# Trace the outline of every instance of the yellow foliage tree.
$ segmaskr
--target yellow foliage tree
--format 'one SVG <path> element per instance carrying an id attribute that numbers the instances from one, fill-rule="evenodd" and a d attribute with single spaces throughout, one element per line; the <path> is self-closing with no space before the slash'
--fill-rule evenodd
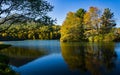
<path id="1" fill-rule="evenodd" d="M 86 30 L 85 34 L 86 36 L 87 37 L 92 36 L 90 37 L 94 38 L 94 35 L 99 34 L 100 24 L 100 10 L 96 7 L 90 7 L 88 12 L 85 13 L 84 18 L 84 25 L 86 26 L 84 26 Z"/>
<path id="2" fill-rule="evenodd" d="M 65 20 L 62 25 L 61 30 L 61 39 L 60 40 L 65 42 L 66 41 L 81 41 L 82 39 L 80 35 L 81 31 L 80 28 L 81 30 L 82 20 L 81 22 L 82 19 L 77 16 L 76 15 L 74 12 L 69 12 L 67 15 L 66 19 Z M 83 36 L 83 35 L 82 34 L 82 36 Z"/>

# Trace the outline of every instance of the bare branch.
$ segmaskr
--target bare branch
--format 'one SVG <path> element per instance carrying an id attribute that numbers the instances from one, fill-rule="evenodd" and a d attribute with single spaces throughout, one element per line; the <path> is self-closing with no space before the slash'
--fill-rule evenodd
<path id="1" fill-rule="evenodd" d="M 11 12 L 12 11 L 14 6 L 16 6 L 17 9 L 18 6 L 16 5 L 20 5 L 16 3 L 15 3 L 13 4 L 12 4 L 7 8 L 3 10 L 1 10 L 0 14 L 7 13 Z"/>
<path id="2" fill-rule="evenodd" d="M 8 24 L 8 26 L 5 30 L 9 28 L 13 23 L 12 21 L 16 22 L 21 21 L 22 24 L 24 20 L 25 21 L 26 21 L 31 19 L 35 21 L 35 20 L 40 18 L 41 19 L 43 19 L 39 21 L 42 21 L 44 19 L 40 17 L 42 17 L 47 15 L 47 11 L 48 12 L 52 11 L 53 7 L 53 6 L 50 5 L 47 1 L 41 0 L 0 0 L 0 26 L 5 25 L 3 24 Z M 15 16 L 14 14 L 18 14 L 20 16 Z M 0 30 L 0 32 L 2 31 L 4 30 Z"/>
<path id="3" fill-rule="evenodd" d="M 19 22 L 17 21 L 22 22 L 17 19 L 23 16 L 18 16 L 20 17 L 15 17 L 13 18 L 13 17 L 8 20 L 12 19 L 15 19 L 10 23 L 8 24 L 10 25 L 6 25 L 9 27 L 4 28 L 6 29 L 0 30 L 0 32 L 3 32 L 7 30 L 15 23 L 17 22 L 15 21 Z M 4 24 L 4 23 L 3 22 L 3 24 Z"/>
<path id="4" fill-rule="evenodd" d="M 8 18 L 10 15 L 12 9 L 14 9 L 12 8 L 18 4 L 14 4 L 12 5 L 7 9 L 3 10 L 0 14 L 5 13 L 3 12 L 7 12 L 7 15 L 1 23 L 0 21 L 0 25 L 1 25 L 8 21 L 13 19 L 14 18 L 19 18 L 19 15 L 18 17 Z M 17 5 L 17 7 L 18 7 L 18 6 Z"/>

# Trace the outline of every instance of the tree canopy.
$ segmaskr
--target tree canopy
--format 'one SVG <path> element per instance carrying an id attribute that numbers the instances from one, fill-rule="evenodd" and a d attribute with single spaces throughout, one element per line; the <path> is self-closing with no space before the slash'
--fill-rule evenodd
<path id="1" fill-rule="evenodd" d="M 109 8 L 105 8 L 104 11 L 102 11 L 96 7 L 90 7 L 88 11 L 87 11 L 83 9 L 82 8 L 78 10 L 75 12 L 70 12 L 68 13 L 66 18 L 62 25 L 61 30 L 61 41 L 83 41 L 87 40 L 92 41 L 114 41 L 116 36 L 115 36 L 114 32 L 115 32 L 114 30 L 116 29 L 113 29 L 116 25 L 114 18 L 113 19 L 114 15 L 112 11 L 111 13 L 111 10 Z"/>
<path id="2" fill-rule="evenodd" d="M 115 20 L 113 19 L 114 13 L 112 12 L 111 11 L 109 8 L 106 8 L 106 10 L 105 8 L 101 18 L 101 32 L 102 34 L 107 33 L 109 33 L 112 27 L 116 26 Z"/>
<path id="3" fill-rule="evenodd" d="M 20 18 L 24 16 L 28 18 L 31 18 L 32 20 L 39 21 L 41 23 L 45 23 L 50 24 L 54 21 L 50 18 L 52 17 L 47 16 L 47 13 L 51 11 L 52 11 L 53 7 L 51 4 L 44 0 L 0 0 L 0 25 L 2 25 L 7 22 L 10 21 L 9 24 L 10 25 L 16 22 L 20 22 L 21 21 Z M 15 14 L 19 14 L 20 15 L 15 15 Z M 9 28 L 9 27 L 10 26 L 6 27 Z M 23 23 L 23 20 L 22 21 Z"/>
<path id="4" fill-rule="evenodd" d="M 79 11 L 78 9 L 76 13 L 72 12 L 69 12 L 67 15 L 66 19 L 63 24 L 61 28 L 61 41 L 76 41 L 80 40 L 78 41 L 84 40 L 84 35 L 83 22 L 83 17 L 85 13 L 85 10 L 83 9 L 79 9 Z"/>

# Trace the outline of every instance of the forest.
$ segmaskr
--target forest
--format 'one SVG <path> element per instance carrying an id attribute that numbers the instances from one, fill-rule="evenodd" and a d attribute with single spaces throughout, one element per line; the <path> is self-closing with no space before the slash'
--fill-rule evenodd
<path id="1" fill-rule="evenodd" d="M 75 12 L 70 12 L 68 13 L 66 18 L 62 25 L 61 30 L 61 36 L 60 40 L 64 42 L 83 41 L 95 42 L 106 41 L 119 41 L 120 39 L 120 29 L 118 28 L 116 28 L 116 23 L 114 18 L 114 14 L 109 8 L 105 8 L 104 11 L 101 11 L 99 8 L 95 7 L 90 7 L 88 11 L 85 11 L 87 10 L 81 8 Z"/>
<path id="2" fill-rule="evenodd" d="M 42 24 L 38 21 L 29 20 L 31 19 L 29 17 L 26 22 L 21 24 L 22 23 L 15 23 L 8 28 L 8 30 L 2 31 L 0 35 L 0 40 L 36 40 L 34 39 L 43 40 L 50 40 L 57 39 L 63 42 L 69 42 L 86 41 L 93 42 L 110 41 L 119 41 L 120 39 L 120 28 L 117 28 L 116 25 L 114 17 L 114 13 L 108 8 L 105 8 L 104 11 L 101 11 L 99 8 L 95 7 L 90 7 L 88 11 L 85 11 L 87 10 L 81 8 L 76 11 L 77 12 L 69 12 L 66 17 L 65 21 L 63 22 L 62 26 L 60 25 L 48 24 L 42 23 Z M 7 23 L 0 27 L 1 30 L 3 30 L 7 27 Z"/>
<path id="3" fill-rule="evenodd" d="M 60 26 L 58 25 L 48 25 L 50 26 L 46 25 L 41 25 L 38 23 L 32 22 L 28 22 L 30 23 L 22 24 L 15 24 L 11 26 L 8 30 L 4 31 L 1 32 L 0 37 L 1 40 L 31 40 L 29 39 L 33 40 L 37 39 L 41 40 L 45 40 L 58 39 L 60 38 Z M 5 28 L 6 25 L 5 25 L 1 27 L 1 30 Z"/>

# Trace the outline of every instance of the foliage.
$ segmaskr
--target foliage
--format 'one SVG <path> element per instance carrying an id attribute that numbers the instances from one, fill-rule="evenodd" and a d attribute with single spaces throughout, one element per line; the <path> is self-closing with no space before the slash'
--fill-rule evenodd
<path id="1" fill-rule="evenodd" d="M 102 42 L 104 38 L 103 35 L 99 34 L 101 35 L 98 35 L 94 36 L 94 42 Z"/>
<path id="2" fill-rule="evenodd" d="M 19 40 L 34 39 L 41 39 L 39 40 L 46 39 L 59 39 L 60 37 L 60 26 L 55 25 L 49 26 L 44 25 L 40 25 L 37 23 L 32 22 L 30 23 L 20 25 L 22 24 L 15 24 L 11 26 L 8 30 L 0 33 L 0 40 Z M 5 29 L 3 28 L 7 25 L 3 26 L 2 25 L 1 29 Z"/>
<path id="3" fill-rule="evenodd" d="M 114 41 L 120 41 L 120 28 L 116 28 L 114 29 L 115 33 L 115 37 Z"/>
<path id="4" fill-rule="evenodd" d="M 102 41 L 114 41 L 115 39 L 115 35 L 113 33 L 109 33 L 104 35 L 104 40 Z"/>
<path id="5" fill-rule="evenodd" d="M 114 15 L 109 8 L 104 9 L 103 13 L 101 13 L 101 9 L 100 11 L 97 7 L 90 7 L 88 11 L 83 10 L 85 9 L 80 9 L 75 12 L 76 13 L 70 12 L 68 13 L 66 18 L 61 28 L 61 41 L 84 41 L 88 40 L 92 42 L 109 41 L 114 41 L 119 38 L 116 37 L 119 35 L 116 35 L 114 27 L 116 26 L 115 20 L 113 19 Z"/>
<path id="6" fill-rule="evenodd" d="M 79 9 L 76 13 L 72 12 L 69 12 L 67 15 L 66 19 L 62 25 L 61 30 L 61 39 L 59 40 L 64 41 L 81 41 L 85 39 L 84 35 L 83 22 L 83 18 L 85 11 L 84 9 Z"/>
<path id="7" fill-rule="evenodd" d="M 101 31 L 102 34 L 109 33 L 111 29 L 115 26 L 116 26 L 115 20 L 113 18 L 114 15 L 109 8 L 106 8 L 106 10 L 105 8 L 102 16 L 101 19 L 101 29 L 100 27 Z"/>
<path id="8" fill-rule="evenodd" d="M 86 12 L 84 18 L 84 20 L 85 28 L 91 30 L 96 30 L 98 33 L 99 23 L 99 18 L 100 10 L 96 7 L 91 7 L 90 6 L 89 11 Z"/>
<path id="9" fill-rule="evenodd" d="M 42 24 L 50 25 L 52 24 L 54 20 L 51 19 L 51 17 L 47 16 L 47 13 L 51 11 L 52 11 L 53 7 L 51 4 L 44 0 L 0 0 L 0 25 L 2 25 L 6 23 L 7 22 L 9 22 L 9 24 L 5 29 L 1 30 L 0 31 L 2 31 L 8 29 L 13 23 L 20 22 L 26 22 L 24 21 L 28 20 L 28 18 L 33 20 L 34 21 L 40 22 Z"/>

